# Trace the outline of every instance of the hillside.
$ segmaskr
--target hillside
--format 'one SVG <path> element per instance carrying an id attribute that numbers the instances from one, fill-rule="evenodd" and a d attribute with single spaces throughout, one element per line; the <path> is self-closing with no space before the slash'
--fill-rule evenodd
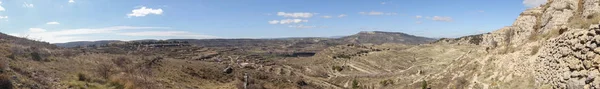
<path id="1" fill-rule="evenodd" d="M 102 46 L 90 46 L 70 48 L 57 48 L 44 43 L 0 34 L 0 68 L 0 85 L 19 88 L 54 88 L 63 89 L 67 88 L 134 89 L 148 89 L 152 88 L 163 89 L 231 89 L 248 87 L 250 89 L 371 89 L 418 89 L 422 88 L 441 89 L 559 89 L 593 89 L 600 88 L 600 18 L 600 0 L 550 0 L 546 4 L 528 9 L 519 14 L 513 24 L 489 33 L 471 35 L 458 38 L 445 38 L 437 40 L 400 33 L 375 31 L 365 32 L 339 38 L 299 38 L 277 39 L 187 39 L 110 42 Z"/>
<path id="2" fill-rule="evenodd" d="M 392 43 L 411 44 L 423 44 L 435 41 L 436 39 L 429 38 L 416 36 L 403 33 L 399 32 L 392 32 L 372 31 L 364 31 L 357 34 L 343 37 L 335 40 L 340 40 L 344 42 L 354 43 L 365 44 L 369 44 L 367 43 L 374 44 Z"/>

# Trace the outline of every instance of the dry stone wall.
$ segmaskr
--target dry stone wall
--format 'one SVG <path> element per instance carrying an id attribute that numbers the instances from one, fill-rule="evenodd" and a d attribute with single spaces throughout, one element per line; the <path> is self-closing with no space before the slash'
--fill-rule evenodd
<path id="1" fill-rule="evenodd" d="M 599 69 L 600 61 L 600 40 L 600 29 L 597 25 L 593 25 L 588 29 L 573 29 L 560 35 L 560 36 L 547 41 L 543 46 L 536 61 L 539 64 L 536 70 L 536 80 L 539 86 L 550 86 L 554 88 L 584 89 L 591 89 L 600 88 L 600 73 Z"/>

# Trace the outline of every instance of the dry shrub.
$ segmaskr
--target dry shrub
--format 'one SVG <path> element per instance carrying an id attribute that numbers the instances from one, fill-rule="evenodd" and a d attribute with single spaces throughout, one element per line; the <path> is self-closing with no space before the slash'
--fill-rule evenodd
<path id="1" fill-rule="evenodd" d="M 42 61 L 43 59 L 40 53 L 36 52 L 32 52 L 31 54 L 30 52 L 30 56 L 31 56 L 33 60 L 38 61 Z"/>
<path id="2" fill-rule="evenodd" d="M 332 66 L 332 70 L 338 71 L 339 72 L 343 70 L 344 69 L 343 66 Z"/>
<path id="3" fill-rule="evenodd" d="M 8 68 L 9 70 L 9 63 L 8 59 L 2 58 L 0 60 L 0 73 L 4 73 Z"/>
<path id="4" fill-rule="evenodd" d="M 81 81 L 87 81 L 91 79 L 87 76 L 87 75 L 82 73 L 78 73 L 77 76 L 78 80 Z"/>
<path id="5" fill-rule="evenodd" d="M 11 80 L 9 76 L 7 75 L 2 74 L 1 76 L 0 74 L 0 89 L 13 89 L 14 87 L 14 85 L 13 85 Z"/>
<path id="6" fill-rule="evenodd" d="M 64 49 L 66 50 L 62 50 L 58 51 L 58 53 L 54 55 L 57 55 L 67 57 L 72 57 L 77 55 L 79 53 L 75 50 L 74 50 Z"/>
<path id="7" fill-rule="evenodd" d="M 127 64 L 131 64 L 132 62 L 133 61 L 125 57 L 119 57 L 117 58 L 112 60 L 115 65 L 119 67 L 126 67 Z"/>
<path id="8" fill-rule="evenodd" d="M 380 84 L 383 86 L 393 85 L 394 83 L 394 81 L 390 79 L 385 80 L 381 81 L 380 80 Z"/>
<path id="9" fill-rule="evenodd" d="M 540 46 L 532 46 L 532 50 L 530 54 L 530 55 L 534 55 L 537 54 L 540 48 Z"/>
<path id="10" fill-rule="evenodd" d="M 128 77 L 122 76 L 120 77 L 114 77 L 110 79 L 109 86 L 112 86 L 116 88 L 114 89 L 153 89 L 153 87 L 154 83 L 150 82 L 145 78 L 143 78 L 132 76 Z"/>
<path id="11" fill-rule="evenodd" d="M 113 66 L 110 64 L 105 63 L 101 63 L 97 66 L 96 70 L 97 74 L 105 79 L 108 79 L 110 76 L 111 75 Z"/>

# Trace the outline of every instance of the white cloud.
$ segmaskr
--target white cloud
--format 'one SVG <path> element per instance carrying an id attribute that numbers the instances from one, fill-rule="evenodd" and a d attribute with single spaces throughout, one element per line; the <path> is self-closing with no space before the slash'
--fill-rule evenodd
<path id="1" fill-rule="evenodd" d="M 47 30 L 46 29 L 38 28 L 29 28 L 29 32 L 34 33 L 46 32 Z"/>
<path id="2" fill-rule="evenodd" d="M 346 17 L 348 15 L 344 14 L 340 14 L 339 16 L 338 14 L 338 18 Z"/>
<path id="3" fill-rule="evenodd" d="M 417 19 L 419 19 L 423 17 L 419 15 L 418 15 L 414 17 Z"/>
<path id="4" fill-rule="evenodd" d="M 480 10 L 476 12 L 482 13 L 486 12 L 484 10 Z"/>
<path id="5" fill-rule="evenodd" d="M 312 26 L 298 25 L 289 25 L 288 27 L 292 28 L 305 29 L 311 28 L 315 28 L 318 26 Z"/>
<path id="6" fill-rule="evenodd" d="M 385 2 L 381 2 L 380 4 L 384 5 L 388 3 Z"/>
<path id="7" fill-rule="evenodd" d="M 149 14 L 161 15 L 163 12 L 163 10 L 159 8 L 160 9 L 155 9 L 143 7 L 140 7 L 142 8 L 132 10 L 132 13 L 127 14 L 128 17 L 141 17 L 145 16 Z"/>
<path id="8" fill-rule="evenodd" d="M 422 24 L 422 21 L 417 21 L 414 23 L 418 24 Z"/>
<path id="9" fill-rule="evenodd" d="M 25 4 L 21 5 L 26 8 L 33 8 L 35 6 L 33 4 L 29 4 L 26 2 L 23 3 Z"/>
<path id="10" fill-rule="evenodd" d="M 332 16 L 331 16 L 322 16 L 322 18 L 327 18 L 325 19 L 332 18 Z"/>
<path id="11" fill-rule="evenodd" d="M 57 22 L 47 22 L 46 24 L 53 25 L 57 25 L 61 23 Z"/>
<path id="12" fill-rule="evenodd" d="M 453 20 L 451 17 L 441 16 L 434 16 L 432 19 L 432 20 L 437 21 L 450 22 L 454 21 Z"/>
<path id="13" fill-rule="evenodd" d="M 316 14 L 316 13 L 300 12 L 287 13 L 285 12 L 279 12 L 278 11 L 277 16 L 289 17 L 294 18 L 310 18 Z"/>
<path id="14" fill-rule="evenodd" d="M 0 16 L 0 19 L 7 19 L 9 17 L 7 16 Z"/>
<path id="15" fill-rule="evenodd" d="M 59 43 L 75 41 L 83 41 L 98 40 L 96 39 L 92 39 L 88 36 L 95 34 L 115 34 L 120 33 L 117 31 L 124 30 L 146 29 L 168 29 L 168 27 L 145 27 L 125 26 L 113 26 L 115 27 L 95 28 L 92 29 L 88 28 L 74 29 L 70 29 L 54 31 L 48 31 L 44 29 L 40 28 L 30 28 L 28 32 L 20 34 L 18 33 L 12 33 L 13 35 L 18 36 L 28 36 L 28 38 L 37 39 L 44 41 L 46 41 L 52 43 Z"/>
<path id="16" fill-rule="evenodd" d="M 196 39 L 213 38 L 218 38 L 214 36 L 205 35 L 195 34 L 190 32 L 182 31 L 141 31 L 143 32 L 139 32 L 123 33 L 118 33 L 118 35 L 133 36 L 152 36 L 169 37 L 178 37 L 191 38 Z"/>
<path id="17" fill-rule="evenodd" d="M 269 24 L 294 24 L 304 22 L 308 22 L 308 20 L 302 19 L 284 19 L 282 20 L 276 20 L 268 21 Z"/>
<path id="18" fill-rule="evenodd" d="M 536 7 L 540 5 L 544 4 L 548 1 L 546 0 L 524 0 L 523 3 L 526 7 Z"/>
<path id="19" fill-rule="evenodd" d="M 73 0 L 69 0 L 68 3 L 75 3 L 75 1 Z"/>
<path id="20" fill-rule="evenodd" d="M 271 20 L 273 21 L 268 21 L 269 24 L 278 24 L 280 22 L 277 20 Z"/>
<path id="21" fill-rule="evenodd" d="M 2 2 L 0 0 L 0 11 L 6 11 L 4 10 L 6 9 L 1 6 Z"/>
<path id="22" fill-rule="evenodd" d="M 359 14 L 366 15 L 397 15 L 397 13 L 388 13 L 373 11 L 369 12 L 359 12 Z"/>

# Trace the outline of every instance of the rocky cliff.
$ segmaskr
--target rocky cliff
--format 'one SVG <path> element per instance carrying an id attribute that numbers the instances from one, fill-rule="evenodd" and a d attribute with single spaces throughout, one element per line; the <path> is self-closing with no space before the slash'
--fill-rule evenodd
<path id="1" fill-rule="evenodd" d="M 485 47 L 489 55 L 495 57 L 495 61 L 504 63 L 506 69 L 497 71 L 506 76 L 503 77 L 512 77 L 515 75 L 523 75 L 522 80 L 535 79 L 535 83 L 532 87 L 545 88 L 593 89 L 600 88 L 600 74 L 598 69 L 600 64 L 600 34 L 600 29 L 597 27 L 600 20 L 600 0 L 549 0 L 546 4 L 525 10 L 520 15 L 513 24 L 490 33 L 462 37 L 454 39 L 442 39 L 435 43 L 442 44 L 471 45 L 477 45 L 481 47 Z M 501 81 L 507 82 L 505 78 L 499 77 L 483 77 L 486 78 L 497 78 Z M 503 73 L 502 71 L 515 71 Z M 523 66 L 514 66 L 514 64 Z M 534 75 L 526 75 L 531 73 Z M 503 65 L 496 65 L 500 67 Z"/>

